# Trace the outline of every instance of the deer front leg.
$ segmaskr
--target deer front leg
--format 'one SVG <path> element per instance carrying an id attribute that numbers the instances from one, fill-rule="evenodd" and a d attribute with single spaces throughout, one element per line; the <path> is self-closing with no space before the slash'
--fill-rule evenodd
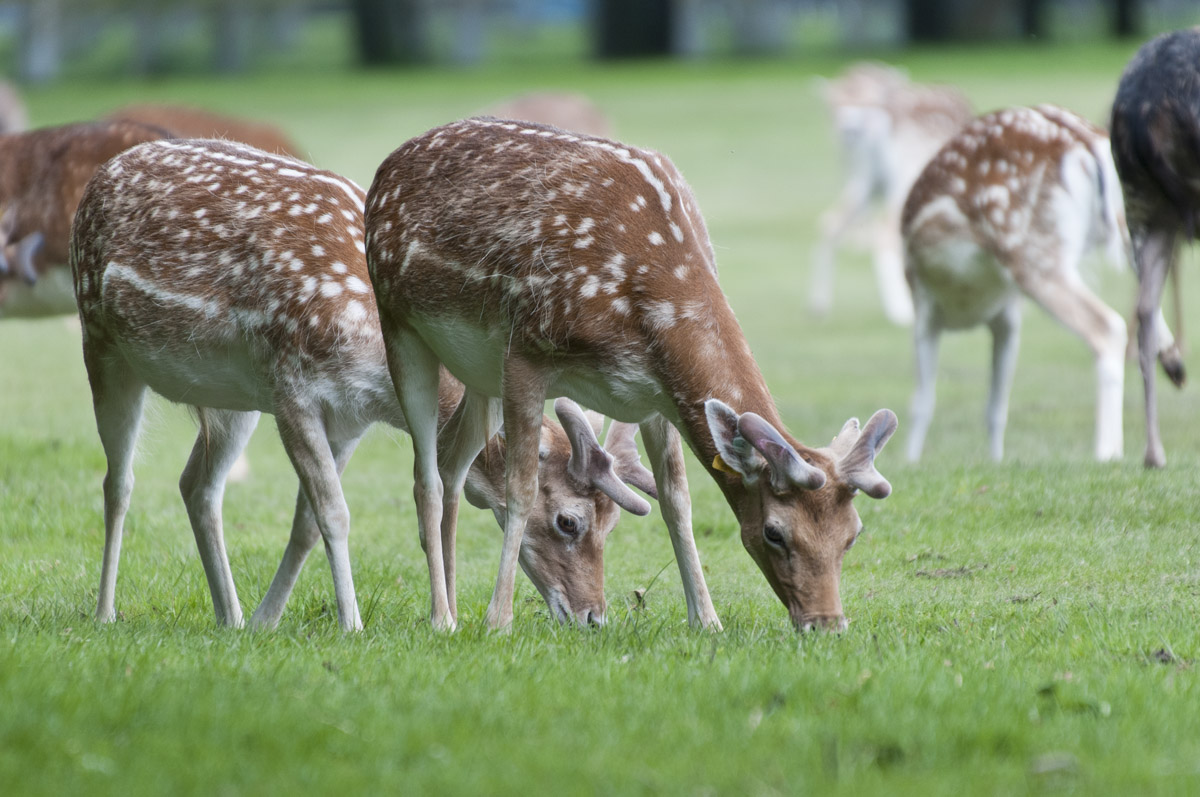
<path id="1" fill-rule="evenodd" d="M 640 425 L 646 449 L 658 492 L 660 509 L 669 531 L 685 594 L 689 624 L 693 627 L 722 631 L 722 625 L 712 603 L 703 572 L 692 530 L 690 501 L 681 436 L 676 428 L 659 414 Z"/>
<path id="2" fill-rule="evenodd" d="M 1158 337 L 1154 319 L 1161 307 L 1162 294 L 1167 277 L 1174 266 L 1176 250 L 1176 236 L 1172 232 L 1157 230 L 1134 237 L 1134 247 L 1139 286 L 1137 304 L 1139 364 L 1143 378 L 1147 440 L 1144 461 L 1145 467 L 1160 468 L 1165 465 L 1165 454 L 1161 439 L 1157 414 L 1157 402 L 1154 363 L 1158 347 Z"/>
<path id="3" fill-rule="evenodd" d="M 361 630 L 362 626 L 353 583 L 348 546 L 350 516 L 341 487 L 338 470 L 323 421 L 317 411 L 291 403 L 280 402 L 277 412 L 277 423 L 284 446 L 300 478 L 301 486 L 311 505 L 324 541 L 332 575 L 339 622 L 344 632 Z"/>
<path id="4" fill-rule="evenodd" d="M 223 538 L 222 503 L 228 474 L 255 428 L 259 419 L 259 412 L 233 412 L 201 408 L 199 433 L 179 484 L 208 583 L 218 624 L 239 628 L 244 622 Z"/>
<path id="5" fill-rule="evenodd" d="M 443 486 L 438 468 L 437 427 L 439 404 L 439 363 L 433 351 L 409 328 L 395 324 L 384 324 L 391 335 L 391 341 L 386 350 L 389 372 L 413 441 L 414 455 L 414 498 L 418 515 L 418 524 L 421 544 L 426 556 L 431 588 L 430 624 L 437 630 L 454 630 L 456 626 L 449 607 L 441 533 L 443 498 Z"/>
<path id="6" fill-rule="evenodd" d="M 992 355 L 992 369 L 986 418 L 989 440 L 989 450 L 992 460 L 998 462 L 1003 458 L 1005 433 L 1012 385 L 1019 348 L 1021 317 L 1020 299 L 1016 298 L 987 323 L 992 335 L 993 350 Z"/>
<path id="7" fill-rule="evenodd" d="M 546 376 L 533 365 L 514 353 L 504 359 L 502 381 L 502 400 L 506 446 L 506 509 L 500 565 L 494 592 L 487 609 L 487 622 L 490 629 L 509 629 L 513 618 L 513 597 L 521 543 L 525 526 L 538 494 L 538 456 L 543 408 L 548 385 Z"/>
<path id="8" fill-rule="evenodd" d="M 914 288 L 915 319 L 913 324 L 916 384 L 911 403 L 909 434 L 907 442 L 907 457 L 910 462 L 917 462 L 922 455 L 924 441 L 932 420 L 936 399 L 936 383 L 940 330 L 932 298 L 923 295 L 919 286 Z"/>
<path id="9" fill-rule="evenodd" d="M 468 389 L 464 394 L 453 415 L 440 434 L 438 459 L 440 475 L 444 489 L 441 525 L 442 552 L 446 587 L 450 614 L 456 624 L 458 618 L 456 598 L 456 525 L 460 498 L 469 469 L 483 447 L 496 431 L 500 414 L 498 403 Z"/>
<path id="10" fill-rule="evenodd" d="M 96 617 L 97 621 L 104 623 L 115 621 L 115 587 L 120 556 L 124 521 L 128 509 L 134 481 L 133 458 L 142 412 L 146 387 L 125 363 L 106 356 L 90 348 L 85 335 L 85 363 L 92 388 L 97 426 L 107 461 L 107 472 L 103 483 L 105 534 L 105 541 Z"/>
<path id="11" fill-rule="evenodd" d="M 320 528 L 315 514 L 302 485 L 297 492 L 296 506 L 289 540 L 280 564 L 264 597 L 251 616 L 250 626 L 257 629 L 273 629 L 277 627 L 284 609 L 308 555 L 321 537 Z M 361 434 L 345 440 L 329 440 L 335 462 L 339 479 L 360 439 Z"/>

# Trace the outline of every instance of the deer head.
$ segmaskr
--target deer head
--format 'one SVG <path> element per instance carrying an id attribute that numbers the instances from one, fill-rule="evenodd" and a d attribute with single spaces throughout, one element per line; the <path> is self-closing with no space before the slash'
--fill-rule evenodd
<path id="1" fill-rule="evenodd" d="M 539 453 L 539 501 L 526 526 L 519 563 L 559 621 L 604 624 L 606 612 L 603 559 L 605 541 L 619 519 L 620 508 L 637 515 L 648 515 L 651 506 L 624 484 L 630 484 L 657 498 L 652 475 L 640 462 L 634 438 L 637 426 L 613 421 L 603 448 L 598 441 L 602 416 L 584 411 L 570 399 L 560 398 L 554 404 L 561 427 L 544 418 Z M 478 508 L 491 508 L 501 527 L 505 520 L 505 486 L 503 433 L 492 447 L 475 461 L 468 474 L 465 492 L 468 501 Z"/>
<path id="2" fill-rule="evenodd" d="M 739 414 L 720 400 L 710 399 L 705 406 L 710 430 L 719 453 L 716 467 L 739 477 L 744 490 L 737 496 L 742 542 L 788 610 L 794 626 L 803 631 L 820 626 L 840 631 L 846 627 L 839 590 L 842 561 L 863 527 L 852 501 L 859 491 L 877 500 L 889 496 L 892 487 L 874 468 L 875 457 L 897 428 L 897 418 L 890 410 L 878 410 L 860 431 L 857 419 L 850 419 L 827 449 L 795 448 L 777 429 L 753 412 Z"/>

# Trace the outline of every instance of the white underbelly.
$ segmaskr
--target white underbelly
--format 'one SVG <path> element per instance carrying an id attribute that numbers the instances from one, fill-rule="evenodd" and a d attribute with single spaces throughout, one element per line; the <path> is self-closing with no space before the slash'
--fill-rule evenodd
<path id="1" fill-rule="evenodd" d="M 926 247 L 915 269 L 919 284 L 917 292 L 922 292 L 936 304 L 942 325 L 948 328 L 966 328 L 987 322 L 1019 296 L 1020 292 L 1010 272 L 991 255 L 973 242 L 959 239 L 950 241 L 936 247 Z"/>

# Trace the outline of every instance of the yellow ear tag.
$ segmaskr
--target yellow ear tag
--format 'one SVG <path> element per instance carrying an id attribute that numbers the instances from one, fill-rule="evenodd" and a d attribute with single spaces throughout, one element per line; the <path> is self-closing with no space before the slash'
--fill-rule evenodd
<path id="1" fill-rule="evenodd" d="M 742 475 L 737 471 L 729 466 L 719 453 L 714 458 L 712 465 L 713 469 L 734 475 Z"/>

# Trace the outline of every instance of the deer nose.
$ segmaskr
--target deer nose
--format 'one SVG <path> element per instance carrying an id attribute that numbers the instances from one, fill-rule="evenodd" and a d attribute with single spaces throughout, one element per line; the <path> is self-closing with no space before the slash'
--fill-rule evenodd
<path id="1" fill-rule="evenodd" d="M 845 631 L 848 627 L 848 621 L 842 614 L 826 614 L 824 615 L 809 615 L 804 617 L 799 625 L 801 631 L 806 632 L 816 629 L 833 632 L 840 632 Z"/>
<path id="2" fill-rule="evenodd" d="M 598 610 L 588 609 L 585 615 L 585 624 L 591 626 L 596 626 L 601 627 L 605 625 L 606 621 L 606 615 L 603 609 Z"/>

